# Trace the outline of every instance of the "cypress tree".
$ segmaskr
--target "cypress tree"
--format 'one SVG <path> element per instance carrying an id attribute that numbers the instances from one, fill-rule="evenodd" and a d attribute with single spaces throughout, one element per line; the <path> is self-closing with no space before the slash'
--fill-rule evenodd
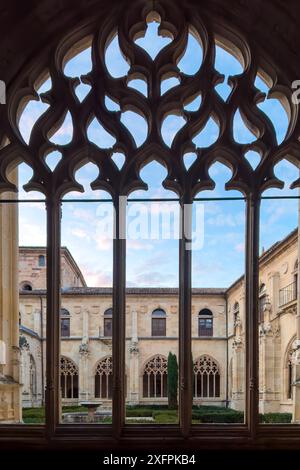
<path id="1" fill-rule="evenodd" d="M 178 365 L 176 355 L 169 352 L 168 359 L 168 379 L 167 383 L 168 397 L 168 408 L 171 409 L 177 409 L 178 407 L 177 395 L 178 393 Z"/>

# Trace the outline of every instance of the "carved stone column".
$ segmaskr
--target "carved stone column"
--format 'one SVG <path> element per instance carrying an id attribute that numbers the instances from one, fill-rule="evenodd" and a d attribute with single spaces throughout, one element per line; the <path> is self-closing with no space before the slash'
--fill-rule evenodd
<path id="1" fill-rule="evenodd" d="M 233 342 L 232 346 L 233 350 L 232 361 L 232 394 L 231 405 L 233 409 L 240 410 L 244 410 L 245 405 L 244 402 L 244 389 L 243 391 L 244 383 L 244 371 L 245 367 L 244 360 L 244 350 L 242 338 L 240 336 L 236 336 Z"/>
<path id="2" fill-rule="evenodd" d="M 89 310 L 84 308 L 82 319 L 82 342 L 79 348 L 80 359 L 79 362 L 79 400 L 89 400 L 90 397 L 95 397 L 91 390 L 92 385 L 90 383 L 91 372 L 89 368 Z"/>
<path id="3" fill-rule="evenodd" d="M 19 347 L 19 305 L 18 282 L 18 229 L 17 206 L 13 204 L 1 204 L 0 207 L 0 340 L 1 344 L 0 371 L 0 423 L 16 423 L 21 421 L 21 388 L 19 382 L 20 352 Z M 3 193 L 0 197 L 4 199 L 12 198 L 11 194 Z M 15 171 L 15 180 L 17 180 Z"/>
<path id="4" fill-rule="evenodd" d="M 90 394 L 89 380 L 90 376 L 89 365 L 89 347 L 87 343 L 82 343 L 79 348 L 79 358 L 80 356 L 79 363 L 79 400 L 86 401 L 90 400 L 90 395 L 92 398 L 95 396 Z"/>
<path id="5" fill-rule="evenodd" d="M 137 404 L 139 401 L 139 350 L 138 345 L 137 322 L 137 318 L 138 314 L 136 310 L 131 311 L 131 329 L 132 335 L 130 344 L 129 349 L 129 356 L 130 354 L 129 363 L 129 393 L 127 393 L 129 398 L 130 404 Z"/>
<path id="6" fill-rule="evenodd" d="M 20 339 L 20 384 L 22 387 L 22 405 L 25 407 L 32 407 L 32 400 L 30 386 L 30 348 L 26 339 L 23 335 Z"/>
<path id="7" fill-rule="evenodd" d="M 293 346 L 294 351 L 293 358 L 293 365 L 294 363 L 293 372 L 294 375 L 293 380 L 293 411 L 292 422 L 296 423 L 300 423 L 300 202 L 298 202 L 298 265 L 297 288 L 297 302 L 296 325 L 296 340 Z"/>
<path id="8" fill-rule="evenodd" d="M 280 331 L 278 321 L 270 323 L 270 311 L 266 308 L 265 315 L 265 323 L 261 324 L 259 329 L 260 341 L 260 360 L 259 364 L 260 370 L 260 382 L 259 386 L 260 394 L 260 412 L 264 413 L 275 412 L 279 412 L 280 396 Z"/>

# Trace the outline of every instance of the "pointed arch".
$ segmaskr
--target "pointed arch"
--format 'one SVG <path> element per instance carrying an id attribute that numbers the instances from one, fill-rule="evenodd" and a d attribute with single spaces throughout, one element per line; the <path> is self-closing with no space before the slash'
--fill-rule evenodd
<path id="1" fill-rule="evenodd" d="M 208 355 L 203 355 L 194 361 L 194 394 L 195 398 L 213 398 L 220 397 L 220 369 L 219 365 L 215 359 Z"/>
<path id="2" fill-rule="evenodd" d="M 112 399 L 112 356 L 106 356 L 99 360 L 96 365 L 94 375 L 94 385 L 95 397 L 97 398 Z"/>
<path id="3" fill-rule="evenodd" d="M 293 397 L 293 386 L 292 388 L 293 380 L 293 364 L 292 360 L 293 350 L 293 344 L 296 338 L 296 335 L 294 335 L 289 342 L 285 351 L 284 357 L 283 372 L 283 379 L 284 389 L 283 391 L 284 399 L 289 399 L 290 401 Z"/>
<path id="4" fill-rule="evenodd" d="M 165 356 L 157 354 L 150 359 L 146 362 L 143 368 L 143 397 L 150 398 L 160 398 L 167 397 L 167 360 Z"/>
<path id="5" fill-rule="evenodd" d="M 69 399 L 78 398 L 78 390 L 79 384 L 78 386 L 79 380 L 78 368 L 73 360 L 65 356 L 61 356 L 60 363 L 60 376 L 61 394 L 63 399 Z"/>

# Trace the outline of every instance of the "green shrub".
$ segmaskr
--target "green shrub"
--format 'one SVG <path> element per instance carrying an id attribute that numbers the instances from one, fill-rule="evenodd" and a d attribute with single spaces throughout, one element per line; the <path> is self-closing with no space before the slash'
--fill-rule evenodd
<path id="1" fill-rule="evenodd" d="M 66 406 L 62 407 L 62 413 L 64 413 L 87 412 L 88 410 L 88 408 L 83 406 Z"/>
<path id="2" fill-rule="evenodd" d="M 177 360 L 176 355 L 170 352 L 169 351 L 168 359 L 168 363 L 167 368 L 168 372 L 167 379 L 168 401 L 168 406 L 170 410 L 176 410 L 178 407 L 178 402 L 177 398 L 178 392 L 178 364 Z"/>
<path id="3" fill-rule="evenodd" d="M 260 414 L 259 416 L 261 424 L 262 423 L 290 423 L 292 419 L 292 414 L 290 413 L 266 413 L 264 414 Z"/>
<path id="4" fill-rule="evenodd" d="M 153 417 L 155 421 L 155 423 L 162 424 L 174 424 L 178 423 L 178 415 L 176 410 L 167 410 L 165 411 L 154 411 L 153 413 Z"/>
<path id="5" fill-rule="evenodd" d="M 168 410 L 168 405 L 162 405 L 154 404 L 148 405 L 142 404 L 138 404 L 136 405 L 127 405 L 126 408 L 128 410 L 139 409 L 143 409 L 160 410 Z"/>
<path id="6" fill-rule="evenodd" d="M 43 408 L 23 408 L 22 413 L 22 418 L 24 423 L 27 424 L 40 424 L 45 422 L 45 409 Z"/>

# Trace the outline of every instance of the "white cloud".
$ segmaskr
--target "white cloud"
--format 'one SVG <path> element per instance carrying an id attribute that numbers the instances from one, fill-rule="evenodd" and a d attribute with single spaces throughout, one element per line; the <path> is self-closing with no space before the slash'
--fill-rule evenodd
<path id="1" fill-rule="evenodd" d="M 30 221 L 20 220 L 19 241 L 19 245 L 40 246 L 46 246 L 46 229 L 40 225 L 29 222 Z"/>

